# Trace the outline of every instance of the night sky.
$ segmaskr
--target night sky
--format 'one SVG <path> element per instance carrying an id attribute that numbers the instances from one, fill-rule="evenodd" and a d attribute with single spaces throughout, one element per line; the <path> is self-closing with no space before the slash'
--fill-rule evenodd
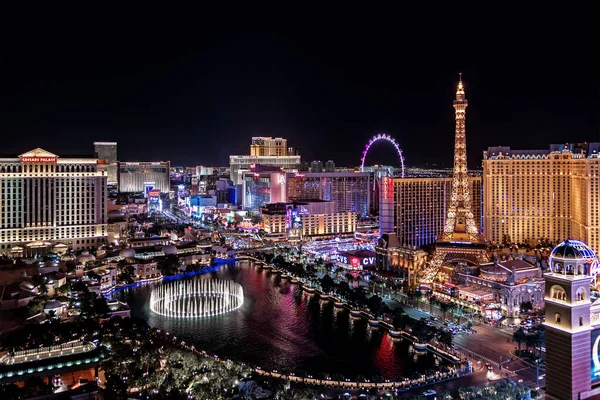
<path id="1" fill-rule="evenodd" d="M 452 107 L 459 72 L 463 73 L 467 99 L 467 142 L 470 167 L 479 167 L 483 148 L 493 145 L 508 145 L 518 149 L 545 148 L 551 143 L 600 140 L 600 66 L 593 34 L 533 25 L 528 21 L 503 21 L 497 26 L 459 22 L 468 18 L 449 13 L 445 24 L 388 10 L 311 9 L 279 5 L 275 8 L 206 8 L 176 13 L 159 10 L 80 10 L 16 15 L 2 23 L 3 42 L 0 123 L 3 155 L 15 155 L 38 146 L 59 154 L 93 154 L 93 141 L 118 141 L 119 160 L 171 160 L 173 165 L 228 165 L 228 154 L 248 154 L 251 136 L 282 136 L 300 151 L 304 161 L 333 159 L 337 165 L 356 166 L 368 137 L 380 132 L 390 133 L 401 145 L 408 165 L 451 165 L 454 136 L 454 111 Z M 367 163 L 398 164 L 392 150 L 382 143 L 367 157 Z"/>

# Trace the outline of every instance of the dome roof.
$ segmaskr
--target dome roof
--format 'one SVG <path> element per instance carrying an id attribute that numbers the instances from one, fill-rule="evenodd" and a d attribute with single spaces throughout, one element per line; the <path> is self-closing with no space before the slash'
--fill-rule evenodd
<path id="1" fill-rule="evenodd" d="M 175 255 L 177 254 L 177 250 L 176 246 L 172 245 L 167 245 L 162 248 L 162 252 L 166 255 Z"/>
<path id="2" fill-rule="evenodd" d="M 136 254 L 136 251 L 132 248 L 126 248 L 122 250 L 121 250 L 119 254 L 121 257 L 128 258 L 134 258 Z"/>
<path id="3" fill-rule="evenodd" d="M 488 279 L 492 280 L 501 281 L 505 281 L 509 279 L 511 272 L 506 269 L 507 268 L 502 267 L 497 264 L 492 264 L 494 265 L 484 266 L 480 267 L 480 272 L 482 276 Z"/>
<path id="4" fill-rule="evenodd" d="M 61 261 L 72 261 L 76 260 L 76 256 L 74 254 L 70 253 L 66 253 L 61 256 Z"/>
<path id="5" fill-rule="evenodd" d="M 553 249 L 551 254 L 551 258 L 555 259 L 566 260 L 595 260 L 596 256 L 595 252 L 588 246 L 584 243 L 580 241 L 574 240 L 566 240 L 558 245 Z"/>
<path id="6" fill-rule="evenodd" d="M 52 301 L 48 301 L 44 306 L 44 309 L 56 309 L 62 307 L 62 303 L 60 301 L 54 300 L 50 300 Z"/>
<path id="7" fill-rule="evenodd" d="M 20 289 L 29 291 L 33 291 L 35 287 L 35 286 L 32 282 L 28 281 L 24 281 L 19 285 Z"/>
<path id="8" fill-rule="evenodd" d="M 96 257 L 93 255 L 89 254 L 89 252 L 88 251 L 84 251 L 77 257 L 77 261 L 83 263 L 91 262 L 96 261 Z"/>

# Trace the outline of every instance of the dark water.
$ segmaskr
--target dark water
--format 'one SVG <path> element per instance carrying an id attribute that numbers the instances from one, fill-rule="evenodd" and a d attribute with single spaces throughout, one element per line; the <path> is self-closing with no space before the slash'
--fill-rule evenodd
<path id="1" fill-rule="evenodd" d="M 392 340 L 385 330 L 370 327 L 365 319 L 353 319 L 347 310 L 335 308 L 332 302 L 324 302 L 275 275 L 242 261 L 236 265 L 224 266 L 215 272 L 184 279 L 233 279 L 244 287 L 245 303 L 239 310 L 217 317 L 189 320 L 163 317 L 149 311 L 148 301 L 152 287 L 161 283 L 150 284 L 116 293 L 116 297 L 129 303 L 133 316 L 146 319 L 151 326 L 165 330 L 200 348 L 223 357 L 241 361 L 267 369 L 276 369 L 280 372 L 339 373 L 350 379 L 361 374 L 368 379 L 376 375 L 389 379 L 411 376 L 413 372 L 422 372 L 442 361 L 429 352 L 418 354 L 413 352 L 409 342 Z"/>

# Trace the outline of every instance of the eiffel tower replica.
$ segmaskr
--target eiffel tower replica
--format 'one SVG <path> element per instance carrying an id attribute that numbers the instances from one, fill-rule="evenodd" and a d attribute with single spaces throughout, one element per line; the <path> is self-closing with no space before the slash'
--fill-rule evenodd
<path id="1" fill-rule="evenodd" d="M 466 132 L 465 128 L 466 110 L 468 103 L 466 99 L 462 79 L 462 74 L 460 74 L 456 97 L 453 103 L 455 110 L 455 141 L 453 177 L 451 198 L 447 212 L 444 230 L 436 243 L 436 248 L 433 258 L 425 268 L 421 280 L 421 284 L 428 285 L 433 284 L 443 267 L 456 265 L 460 262 L 475 265 L 489 261 L 488 253 L 486 249 L 485 240 L 481 236 L 473 215 L 471 204 L 471 196 L 467 170 L 466 147 Z"/>

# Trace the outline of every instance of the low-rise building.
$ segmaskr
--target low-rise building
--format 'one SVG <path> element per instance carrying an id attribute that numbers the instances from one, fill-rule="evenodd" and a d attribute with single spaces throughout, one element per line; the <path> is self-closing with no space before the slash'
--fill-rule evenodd
<path id="1" fill-rule="evenodd" d="M 293 239 L 299 239 L 309 237 L 319 237 L 323 238 L 339 236 L 353 236 L 356 229 L 357 219 L 357 212 L 335 212 L 335 204 L 331 201 L 326 201 L 312 200 L 314 201 L 269 204 L 261 209 L 263 220 L 264 229 L 267 234 L 274 236 L 282 236 Z"/>
<path id="2" fill-rule="evenodd" d="M 459 300 L 481 302 L 482 311 L 495 309 L 500 311 L 503 316 L 514 317 L 519 315 L 521 304 L 529 302 L 536 309 L 544 308 L 544 295 L 545 283 L 542 277 L 542 272 L 539 267 L 519 259 L 512 260 L 483 264 L 479 266 L 477 275 L 458 273 L 460 284 L 456 294 Z"/>
<path id="3" fill-rule="evenodd" d="M 137 263 L 133 264 L 135 271 L 135 275 L 138 280 L 144 280 L 156 278 L 162 276 L 158 269 L 156 261 L 148 260 L 144 260 Z"/>

